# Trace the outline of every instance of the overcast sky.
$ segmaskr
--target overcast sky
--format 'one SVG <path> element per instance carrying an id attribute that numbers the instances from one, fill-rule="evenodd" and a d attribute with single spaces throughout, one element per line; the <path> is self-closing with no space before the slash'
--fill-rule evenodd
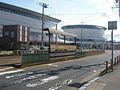
<path id="1" fill-rule="evenodd" d="M 120 32 L 119 28 L 120 24 L 119 23 L 118 8 L 114 8 L 116 7 L 115 2 L 115 0 L 0 0 L 2 2 L 4 2 L 12 4 L 29 9 L 42 13 L 42 9 L 41 5 L 38 4 L 41 2 L 43 2 L 47 4 L 48 6 L 49 7 L 45 9 L 45 14 L 46 14 L 59 19 L 61 20 L 61 23 L 58 24 L 59 28 L 62 26 L 67 25 L 77 24 L 81 24 L 82 21 L 83 23 L 84 24 L 97 25 L 106 27 L 107 29 L 108 25 L 108 21 L 118 21 L 118 30 L 115 30 L 114 33 L 114 39 L 118 41 L 120 41 Z M 111 31 L 106 30 L 105 33 L 105 38 L 106 36 L 109 40 L 110 39 L 110 35 Z"/>

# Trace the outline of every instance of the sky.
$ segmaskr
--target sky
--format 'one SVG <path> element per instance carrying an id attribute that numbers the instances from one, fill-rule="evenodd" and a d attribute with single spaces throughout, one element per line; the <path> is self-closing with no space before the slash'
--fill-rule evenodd
<path id="1" fill-rule="evenodd" d="M 61 20 L 62 21 L 58 24 L 58 28 L 61 28 L 59 27 L 67 25 L 82 24 L 80 23 L 84 24 L 95 25 L 103 26 L 107 28 L 108 26 L 108 21 L 117 21 L 118 27 L 118 29 L 116 30 L 114 30 L 114 40 L 116 41 L 120 41 L 120 23 L 119 19 L 120 20 L 117 6 L 116 5 L 115 0 L 0 0 L 0 2 L 4 2 L 15 5 L 32 10 L 41 13 L 42 11 L 41 3 L 46 3 L 48 7 L 48 8 L 45 9 L 45 14 L 56 18 Z M 106 30 L 105 33 L 105 39 L 106 37 L 109 41 L 111 37 L 111 30 Z"/>

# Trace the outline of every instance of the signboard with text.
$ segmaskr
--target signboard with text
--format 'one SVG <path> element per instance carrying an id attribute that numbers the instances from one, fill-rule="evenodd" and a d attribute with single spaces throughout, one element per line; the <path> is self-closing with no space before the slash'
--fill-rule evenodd
<path id="1" fill-rule="evenodd" d="M 117 28 L 117 21 L 108 21 L 108 30 L 116 30 Z"/>

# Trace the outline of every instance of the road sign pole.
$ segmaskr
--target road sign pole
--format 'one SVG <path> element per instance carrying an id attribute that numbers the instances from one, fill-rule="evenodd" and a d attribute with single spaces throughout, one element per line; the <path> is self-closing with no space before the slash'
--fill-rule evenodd
<path id="1" fill-rule="evenodd" d="M 112 28 L 111 35 L 111 68 L 113 72 L 113 30 Z"/>
<path id="2" fill-rule="evenodd" d="M 117 29 L 117 21 L 109 21 L 108 24 L 108 30 L 111 30 L 111 69 L 113 72 L 113 30 Z"/>

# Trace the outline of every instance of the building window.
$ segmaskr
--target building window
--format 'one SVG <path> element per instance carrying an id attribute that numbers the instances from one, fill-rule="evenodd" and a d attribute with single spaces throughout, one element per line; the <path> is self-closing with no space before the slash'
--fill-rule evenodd
<path id="1" fill-rule="evenodd" d="M 21 50 L 25 50 L 26 49 L 26 45 L 24 44 L 20 44 L 20 48 Z"/>
<path id="2" fill-rule="evenodd" d="M 27 42 L 28 36 L 28 31 L 29 30 L 25 29 L 25 42 Z"/>
<path id="3" fill-rule="evenodd" d="M 25 27 L 25 42 L 27 42 L 28 36 L 28 27 Z"/>
<path id="4" fill-rule="evenodd" d="M 0 37 L 3 37 L 3 32 L 4 31 L 0 30 Z"/>
<path id="5" fill-rule="evenodd" d="M 23 26 L 20 26 L 20 30 L 22 30 Z"/>
<path id="6" fill-rule="evenodd" d="M 14 32 L 11 32 L 11 38 L 14 38 Z"/>
<path id="7" fill-rule="evenodd" d="M 25 30 L 28 30 L 28 27 L 25 27 Z"/>
<path id="8" fill-rule="evenodd" d="M 5 36 L 9 36 L 9 32 L 7 30 L 4 34 Z"/>
<path id="9" fill-rule="evenodd" d="M 20 33 L 19 31 L 20 35 L 20 41 L 22 41 L 22 26 L 20 26 Z"/>

